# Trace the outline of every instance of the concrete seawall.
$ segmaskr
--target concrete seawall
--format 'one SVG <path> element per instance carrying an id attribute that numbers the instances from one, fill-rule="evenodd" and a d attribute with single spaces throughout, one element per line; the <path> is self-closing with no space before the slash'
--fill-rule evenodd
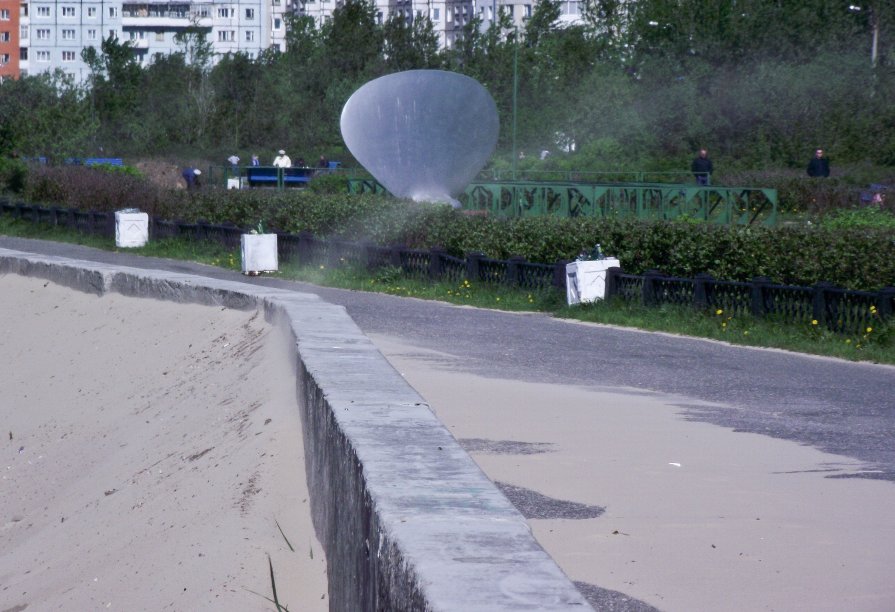
<path id="1" fill-rule="evenodd" d="M 100 295 L 111 291 L 130 296 L 215 305 L 238 309 L 259 309 L 295 341 L 295 362 L 315 529 L 327 552 L 331 610 L 589 610 L 587 602 L 532 536 L 525 521 L 436 418 L 422 397 L 404 381 L 341 308 L 322 301 L 317 296 L 195 276 L 104 265 L 0 249 L 0 274 L 13 273 L 42 278 L 73 289 Z"/>

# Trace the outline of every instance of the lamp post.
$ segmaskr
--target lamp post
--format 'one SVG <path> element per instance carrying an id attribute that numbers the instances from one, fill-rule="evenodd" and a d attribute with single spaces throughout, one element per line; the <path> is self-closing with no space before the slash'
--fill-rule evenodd
<path id="1" fill-rule="evenodd" d="M 514 47 L 513 70 L 512 127 L 512 170 L 513 180 L 516 181 L 517 163 L 517 106 L 518 84 L 518 27 L 514 25 Z"/>

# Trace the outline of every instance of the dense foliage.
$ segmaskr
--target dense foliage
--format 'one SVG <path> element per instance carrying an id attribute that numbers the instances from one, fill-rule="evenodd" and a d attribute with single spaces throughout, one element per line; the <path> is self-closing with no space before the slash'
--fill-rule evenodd
<path id="1" fill-rule="evenodd" d="M 475 250 L 503 260 L 514 255 L 545 264 L 572 258 L 599 242 L 605 252 L 618 257 L 626 271 L 639 274 L 651 268 L 688 278 L 703 272 L 720 279 L 745 280 L 764 275 L 779 283 L 806 285 L 824 281 L 852 289 L 874 289 L 895 284 L 895 216 L 878 208 L 844 211 L 821 218 L 821 222 L 770 229 L 757 227 L 724 227 L 692 222 L 648 222 L 626 219 L 594 219 L 546 217 L 510 220 L 467 214 L 445 205 L 421 205 L 382 196 L 356 196 L 345 193 L 321 193 L 313 191 L 233 190 L 164 191 L 141 178 L 104 169 L 70 168 L 40 168 L 29 182 L 24 196 L 31 202 L 57 204 L 87 210 L 113 210 L 134 205 L 158 218 L 233 224 L 248 229 L 261 223 L 269 230 L 289 233 L 308 232 L 321 237 L 338 237 L 349 241 L 427 249 L 440 246 L 458 257 Z"/>
<path id="2" fill-rule="evenodd" d="M 521 30 L 514 29 L 507 18 L 485 29 L 477 18 L 465 25 L 463 38 L 451 49 L 438 51 L 431 23 L 423 16 L 410 25 L 397 18 L 378 25 L 374 6 L 362 0 L 348 0 L 334 12 L 333 19 L 318 31 L 309 17 L 291 19 L 286 52 L 268 50 L 255 59 L 237 53 L 212 60 L 211 48 L 200 32 L 183 32 L 179 52 L 140 67 L 127 45 L 113 38 L 83 53 L 92 73 L 82 85 L 58 75 L 32 76 L 0 83 L 0 153 L 55 156 L 177 154 L 221 161 L 235 151 L 245 159 L 254 151 L 265 160 L 281 147 L 311 160 L 321 153 L 350 162 L 340 137 L 338 119 L 343 104 L 358 85 L 386 73 L 413 68 L 441 68 L 465 73 L 481 81 L 496 99 L 501 116 L 500 157 L 507 160 L 513 143 L 530 158 L 543 149 L 554 153 L 548 164 L 579 169 L 686 169 L 695 149 L 708 146 L 719 174 L 739 169 L 794 168 L 802 172 L 814 146 L 826 146 L 835 169 L 860 162 L 895 167 L 895 54 L 892 41 L 895 11 L 883 0 L 834 0 L 715 2 L 700 0 L 585 0 L 584 24 L 559 28 L 559 0 L 541 0 Z M 517 135 L 513 137 L 514 64 L 518 70 Z M 871 61 L 872 32 L 878 31 L 878 57 Z"/>

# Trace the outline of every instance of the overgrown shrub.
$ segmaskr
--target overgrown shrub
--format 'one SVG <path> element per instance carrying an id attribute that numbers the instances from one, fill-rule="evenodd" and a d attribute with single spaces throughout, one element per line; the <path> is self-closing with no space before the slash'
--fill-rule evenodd
<path id="1" fill-rule="evenodd" d="M 29 171 L 23 195 L 30 202 L 55 205 L 86 210 L 111 211 L 126 208 L 136 208 L 157 216 L 166 217 L 179 208 L 183 199 L 183 194 L 161 189 L 133 172 L 116 168 L 111 171 L 105 167 L 62 166 L 32 166 Z"/>
<path id="2" fill-rule="evenodd" d="M 21 193 L 24 188 L 27 176 L 27 168 L 25 164 L 17 159 L 5 157 L 0 157 L 0 192 L 5 191 L 9 191 L 15 193 Z"/>

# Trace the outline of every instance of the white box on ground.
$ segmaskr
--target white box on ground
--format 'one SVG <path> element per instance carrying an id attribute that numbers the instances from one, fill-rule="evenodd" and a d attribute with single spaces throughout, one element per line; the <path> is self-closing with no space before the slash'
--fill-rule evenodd
<path id="1" fill-rule="evenodd" d="M 241 258 L 242 270 L 243 274 L 266 272 L 274 272 L 278 270 L 277 234 L 242 234 L 241 239 Z"/>
<path id="2" fill-rule="evenodd" d="M 606 295 L 606 272 L 609 268 L 621 266 L 619 260 L 615 258 L 607 258 L 600 260 L 575 261 L 566 265 L 567 304 L 571 305 L 605 299 Z"/>
<path id="3" fill-rule="evenodd" d="M 238 177 L 231 177 L 227 179 L 226 185 L 228 190 L 233 189 L 241 189 L 241 179 Z"/>
<path id="4" fill-rule="evenodd" d="M 115 234 L 117 247 L 143 247 L 148 241 L 148 214 L 143 212 L 121 211 L 115 212 Z"/>

